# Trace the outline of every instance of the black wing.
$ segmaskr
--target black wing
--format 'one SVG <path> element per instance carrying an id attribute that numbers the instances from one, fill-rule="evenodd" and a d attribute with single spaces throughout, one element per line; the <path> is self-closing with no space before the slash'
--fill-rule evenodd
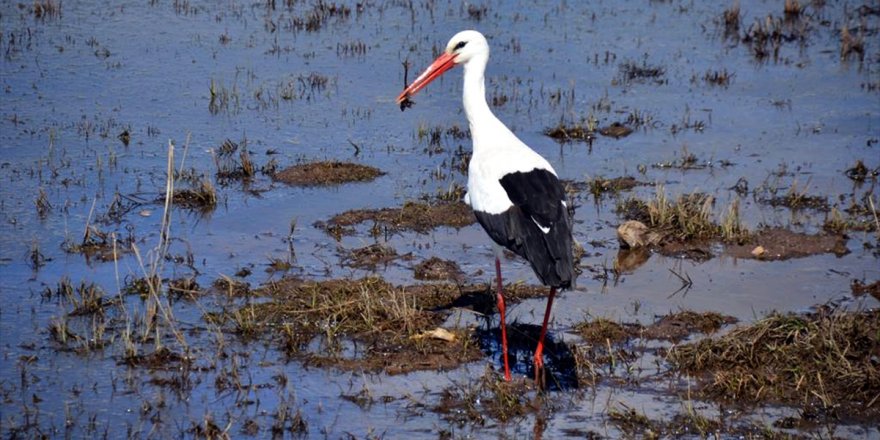
<path id="1" fill-rule="evenodd" d="M 545 285 L 564 288 L 572 287 L 575 277 L 572 250 L 572 222 L 573 210 L 570 202 L 563 204 L 567 199 L 561 183 L 553 173 L 542 169 L 537 169 L 527 172 L 517 172 L 505 175 L 500 181 L 513 205 L 509 210 L 502 214 L 492 215 L 476 212 L 477 218 L 494 240 L 529 261 L 535 272 Z"/>

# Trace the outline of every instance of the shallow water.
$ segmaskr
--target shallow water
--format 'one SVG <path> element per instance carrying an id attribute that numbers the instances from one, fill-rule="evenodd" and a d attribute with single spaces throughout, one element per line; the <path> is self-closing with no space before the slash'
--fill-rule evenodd
<path id="1" fill-rule="evenodd" d="M 488 35 L 493 51 L 487 74 L 487 93 L 499 118 L 552 163 L 561 177 L 574 180 L 625 175 L 663 184 L 670 195 L 701 191 L 716 196 L 716 215 L 737 195 L 731 188 L 744 177 L 752 190 L 765 182 L 784 193 L 793 186 L 843 208 L 852 197 L 875 192 L 876 179 L 857 186 L 843 174 L 859 159 L 876 168 L 880 130 L 878 82 L 877 14 L 860 18 L 852 6 L 839 1 L 807 9 L 805 41 L 783 42 L 778 59 L 755 60 L 746 44 L 724 38 L 720 15 L 728 2 L 521 2 L 487 3 L 483 13 L 456 2 L 366 2 L 345 16 L 328 16 L 317 30 L 294 29 L 315 2 L 267 9 L 266 3 L 64 2 L 60 14 L 36 19 L 29 4 L 0 0 L 0 85 L 0 217 L 0 318 L 3 433 L 31 424 L 45 434 L 176 435 L 209 415 L 238 433 L 245 419 L 256 418 L 265 428 L 284 399 L 301 410 L 311 436 L 434 436 L 447 423 L 430 409 L 443 388 L 481 375 L 490 359 L 449 372 L 423 372 L 393 377 L 308 369 L 257 343 L 237 348 L 251 357 L 237 360 L 252 384 L 277 384 L 274 375 L 286 375 L 287 386 L 253 387 L 250 403 L 212 388 L 213 375 L 232 361 L 221 360 L 182 397 L 150 382 L 145 371 L 116 364 L 114 349 L 82 355 L 55 351 L 47 328 L 65 309 L 40 294 L 63 278 L 95 282 L 114 294 L 128 277 L 144 276 L 139 262 L 129 254 L 114 265 L 63 252 L 62 247 L 108 211 L 116 193 L 149 202 L 164 194 L 169 141 L 174 142 L 176 167 L 214 175 L 213 153 L 226 138 L 246 145 L 258 167 L 274 159 L 280 167 L 321 159 L 349 160 L 375 166 L 389 173 L 373 182 L 330 188 L 295 188 L 260 177 L 250 184 L 220 185 L 218 209 L 207 215 L 177 209 L 171 214 L 171 255 L 194 258 L 192 266 L 166 264 L 169 278 L 194 273 L 203 285 L 247 267 L 251 286 L 266 282 L 269 259 L 287 257 L 289 224 L 294 220 L 295 274 L 309 278 L 358 277 L 370 273 L 339 265 L 339 251 L 373 244 L 366 226 L 338 243 L 312 224 L 349 209 L 394 206 L 465 183 L 465 176 L 447 167 L 459 145 L 469 150 L 469 140 L 442 139 L 443 152 L 428 155 L 419 128 L 467 126 L 460 102 L 460 72 L 452 71 L 418 95 L 415 106 L 402 114 L 392 101 L 404 84 L 402 61 L 409 60 L 411 80 L 458 29 L 475 28 Z M 748 322 L 775 310 L 801 312 L 828 301 L 856 307 L 877 307 L 875 299 L 853 299 L 849 286 L 852 279 L 880 279 L 873 235 L 853 231 L 846 256 L 822 255 L 774 263 L 718 257 L 703 263 L 653 255 L 645 265 L 607 284 L 583 274 L 577 291 L 562 294 L 555 306 L 552 330 L 559 338 L 586 316 L 645 322 L 675 310 L 720 311 Z M 412 265 L 432 256 L 455 260 L 473 280 L 489 280 L 493 250 L 478 225 L 458 230 L 442 228 L 427 234 L 404 233 L 386 237 L 391 246 L 416 258 L 380 268 L 379 273 L 393 283 L 412 283 Z M 575 427 L 613 437 L 619 434 L 603 416 L 610 400 L 669 415 L 681 410 L 677 398 L 660 390 L 598 387 L 590 404 L 563 404 L 543 429 L 549 439 Z M 588 250 L 583 266 L 610 267 L 617 253 L 615 198 L 598 201 L 585 192 L 579 195 L 575 236 Z M 545 128 L 593 115 L 603 127 L 636 111 L 653 122 L 620 140 L 600 136 L 590 149 L 583 143 L 558 144 L 541 133 Z M 820 231 L 825 213 L 766 206 L 749 197 L 741 199 L 742 217 L 751 229 L 765 224 L 812 232 Z M 102 229 L 135 236 L 143 253 L 158 244 L 163 206 L 147 202 Z M 453 436 L 531 436 L 537 421 L 529 417 L 514 422 L 458 427 Z M 866 25 L 866 59 L 839 60 L 841 24 Z M 174 315 L 206 339 L 203 311 L 225 300 L 208 298 L 198 304 L 177 302 Z M 662 67 L 661 79 L 621 83 L 621 63 Z M 743 27 L 768 14 L 782 16 L 781 2 L 751 2 L 743 7 Z M 510 320 L 539 324 L 544 300 L 530 300 L 511 308 Z M 690 171 L 651 166 L 680 159 L 687 151 L 708 167 Z M 373 396 L 391 396 L 390 401 L 361 407 L 340 396 L 368 389 Z M 506 260 L 506 278 L 536 282 L 526 264 Z M 733 73 L 729 87 L 710 86 L 700 79 L 709 70 Z M 42 189 L 51 207 L 43 219 L 34 206 Z M 27 260 L 34 247 L 48 259 L 36 270 Z M 211 87 L 229 100 L 211 111 Z M 671 270 L 694 280 L 686 291 Z M 651 198 L 654 187 L 639 187 L 632 194 Z M 125 129 L 132 133 L 130 146 L 116 138 Z M 858 426 L 837 428 L 842 435 L 861 432 Z M 577 398 L 560 392 L 560 401 Z"/>

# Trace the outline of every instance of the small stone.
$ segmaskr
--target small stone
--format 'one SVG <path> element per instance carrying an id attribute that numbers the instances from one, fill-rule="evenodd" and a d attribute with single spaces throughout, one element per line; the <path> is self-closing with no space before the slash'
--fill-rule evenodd
<path id="1" fill-rule="evenodd" d="M 766 251 L 764 247 L 759 245 L 754 248 L 751 252 L 752 255 L 756 257 L 760 257 L 766 253 Z"/>
<path id="2" fill-rule="evenodd" d="M 441 327 L 438 327 L 433 330 L 427 331 L 418 335 L 412 337 L 416 339 L 429 338 L 442 340 L 448 342 L 454 342 L 456 338 L 455 334 Z"/>
<path id="3" fill-rule="evenodd" d="M 634 220 L 629 220 L 622 224 L 617 229 L 617 236 L 622 248 L 631 248 L 633 249 L 657 244 L 662 240 L 663 236 L 656 232 L 650 231 L 648 227 L 641 222 Z"/>

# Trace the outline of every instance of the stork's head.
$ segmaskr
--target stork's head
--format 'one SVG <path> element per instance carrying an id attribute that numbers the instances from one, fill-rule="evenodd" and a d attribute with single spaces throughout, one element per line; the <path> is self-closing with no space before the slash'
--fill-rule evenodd
<path id="1" fill-rule="evenodd" d="M 445 51 L 433 61 L 431 65 L 404 90 L 396 99 L 398 104 L 415 94 L 429 83 L 456 65 L 461 64 L 465 65 L 472 60 L 479 60 L 485 65 L 489 55 L 489 48 L 487 40 L 480 32 L 473 30 L 466 30 L 458 33 L 451 38 L 447 44 Z"/>

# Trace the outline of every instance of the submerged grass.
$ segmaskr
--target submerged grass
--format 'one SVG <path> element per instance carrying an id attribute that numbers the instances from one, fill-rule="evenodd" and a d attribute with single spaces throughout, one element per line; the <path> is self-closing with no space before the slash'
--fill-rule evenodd
<path id="1" fill-rule="evenodd" d="M 700 378 L 703 392 L 706 396 L 730 401 L 779 402 L 830 411 L 838 417 L 873 417 L 880 414 L 880 366 L 876 358 L 880 349 L 880 312 L 875 310 L 854 312 L 836 311 L 803 316 L 788 314 L 773 314 L 751 325 L 738 328 L 723 336 L 677 346 L 669 352 L 668 359 L 675 369 Z"/>

